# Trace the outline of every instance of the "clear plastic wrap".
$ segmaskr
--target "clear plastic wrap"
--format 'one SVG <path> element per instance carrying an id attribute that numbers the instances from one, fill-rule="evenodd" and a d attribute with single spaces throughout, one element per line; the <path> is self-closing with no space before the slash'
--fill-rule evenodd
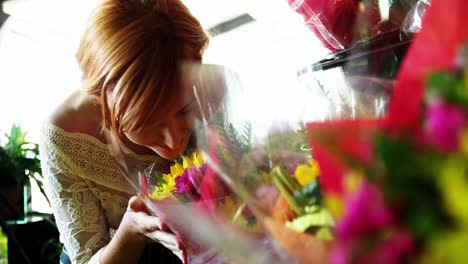
<path id="1" fill-rule="evenodd" d="M 404 1 L 357 1 L 353 0 L 337 1 L 292 1 L 288 1 L 291 8 L 303 16 L 305 25 L 315 33 L 325 46 L 334 51 L 321 60 L 299 67 L 297 71 L 298 81 L 308 92 L 314 94 L 313 106 L 306 106 L 312 119 L 321 120 L 368 118 L 383 117 L 387 110 L 390 97 L 399 68 L 408 49 L 412 42 L 413 35 L 403 34 L 403 26 L 418 25 L 419 10 L 428 2 L 414 0 Z"/>
<path id="2" fill-rule="evenodd" d="M 307 120 L 317 118 L 307 110 L 312 110 L 310 103 L 315 95 L 298 84 L 291 83 L 287 90 L 287 96 L 283 96 L 279 101 L 266 96 L 254 97 L 256 91 L 241 90 L 237 85 L 226 85 L 226 97 L 217 112 L 210 118 L 203 118 L 204 122 L 197 128 L 198 149 L 203 152 L 208 164 L 219 178 L 239 197 L 244 201 L 249 211 L 255 218 L 259 226 L 265 233 L 274 253 L 281 256 L 278 260 L 284 263 L 326 263 L 328 247 L 332 238 L 331 229 L 334 220 L 321 202 L 320 186 L 318 182 L 319 172 L 315 162 L 310 155 L 302 124 Z M 266 114 L 263 116 L 255 115 L 259 111 Z"/>
<path id="3" fill-rule="evenodd" d="M 199 146 L 213 143 L 215 138 L 205 138 L 203 133 L 220 113 L 231 113 L 232 119 L 237 117 L 240 95 L 238 91 L 241 85 L 236 75 L 220 66 L 187 63 L 181 66 L 180 84 L 186 92 L 187 98 L 178 98 L 195 102 L 189 113 L 184 113 L 184 117 L 177 116 L 176 118 L 185 118 L 195 124 L 192 137 L 188 147 L 182 156 L 173 161 L 163 161 L 154 155 L 139 161 L 133 158 L 136 153 L 114 132 L 106 131 L 108 145 L 116 163 L 135 191 L 140 195 L 152 214 L 159 216 L 181 240 L 187 251 L 188 263 L 279 263 L 288 258 L 281 248 L 273 246 L 274 242 L 259 224 L 239 191 L 229 182 L 229 178 L 224 177 L 205 160 L 209 153 Z M 152 137 L 158 137 L 156 131 Z"/>
<path id="4" fill-rule="evenodd" d="M 330 255 L 330 263 L 458 263 L 467 256 L 460 246 L 468 237 L 466 206 L 454 206 L 466 203 L 466 152 L 466 136 L 461 136 L 467 124 L 466 113 L 468 104 L 466 60 L 466 50 L 468 31 L 466 25 L 466 13 L 468 9 L 468 1 L 434 1 L 427 10 L 421 31 L 415 35 L 415 40 L 398 74 L 398 79 L 393 90 L 388 113 L 382 118 L 375 120 L 370 119 L 344 120 L 309 123 L 307 129 L 314 156 L 318 161 L 321 169 L 323 191 L 327 200 L 334 203 L 336 210 L 335 243 Z M 426 207 L 429 200 L 431 205 Z"/>
<path id="5" fill-rule="evenodd" d="M 370 1 L 358 1 L 354 0 L 332 1 L 298 0 L 288 0 L 290 7 L 303 16 L 304 22 L 311 31 L 313 31 L 326 47 L 333 51 L 341 50 L 352 47 L 356 43 L 370 39 L 391 31 L 399 30 L 407 13 L 419 0 Z"/>
<path id="6" fill-rule="evenodd" d="M 422 20 L 425 13 L 426 8 L 430 5 L 430 0 L 420 0 L 408 11 L 407 15 L 402 24 L 401 30 L 406 34 L 410 35 L 416 33 L 420 31 L 422 26 Z"/>
<path id="7" fill-rule="evenodd" d="M 334 218 L 322 198 L 320 172 L 312 156 L 305 136 L 304 123 L 311 121 L 366 117 L 375 118 L 384 114 L 395 75 L 401 58 L 400 35 L 386 32 L 377 39 L 331 55 L 327 58 L 297 71 L 297 79 L 287 78 L 282 79 L 269 72 L 259 71 L 255 73 L 257 87 L 244 88 L 240 77 L 225 68 L 213 65 L 183 64 L 181 85 L 186 87 L 197 103 L 192 115 L 194 142 L 186 153 L 190 156 L 193 150 L 200 152 L 206 162 L 206 170 L 198 180 L 192 182 L 191 196 L 182 198 L 173 193 L 164 199 L 156 199 L 152 195 L 164 178 L 164 173 L 156 177 L 151 177 L 153 164 L 136 165 L 129 158 L 132 154 L 115 135 L 111 135 L 115 143 L 110 145 L 116 159 L 122 168 L 122 172 L 142 196 L 153 213 L 162 217 L 181 238 L 189 252 L 190 263 L 223 262 L 257 263 L 327 263 L 329 249 L 332 245 Z M 186 167 L 176 176 L 172 176 L 174 183 L 190 167 Z M 264 84 L 274 84 L 277 79 L 283 86 L 278 89 Z M 228 213 L 222 213 L 224 207 L 229 207 Z"/>
<path id="8" fill-rule="evenodd" d="M 266 136 L 253 138 L 251 128 L 248 121 L 240 128 L 227 121 L 219 112 L 216 124 L 209 124 L 205 128 L 204 132 L 209 143 L 201 147 L 207 155 L 208 162 L 217 172 L 247 204 L 249 209 L 276 244 L 287 256 L 286 263 L 296 262 L 303 263 L 326 263 L 326 250 L 332 236 L 330 231 L 333 221 L 328 211 L 321 204 L 321 193 L 317 178 L 319 173 L 317 165 L 310 157 L 310 151 L 305 143 L 305 136 L 301 128 L 278 123 L 271 123 Z"/>

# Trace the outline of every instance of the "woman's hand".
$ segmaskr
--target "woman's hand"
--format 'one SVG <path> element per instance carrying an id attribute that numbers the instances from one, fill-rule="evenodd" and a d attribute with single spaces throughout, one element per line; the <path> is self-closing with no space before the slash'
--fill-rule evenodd
<path id="1" fill-rule="evenodd" d="M 131 222 L 136 227 L 135 231 L 146 239 L 155 241 L 172 251 L 175 255 L 179 257 L 184 264 L 187 263 L 187 256 L 186 251 L 181 242 L 174 233 L 171 233 L 166 224 L 158 217 L 151 215 L 148 211 L 141 198 L 137 196 L 134 196 L 130 198 L 126 213 L 125 214 L 125 220 Z"/>

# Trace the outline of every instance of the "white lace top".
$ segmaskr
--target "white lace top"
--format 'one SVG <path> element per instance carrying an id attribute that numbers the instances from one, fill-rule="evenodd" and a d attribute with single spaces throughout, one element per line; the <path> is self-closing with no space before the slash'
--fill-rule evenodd
<path id="1" fill-rule="evenodd" d="M 135 192 L 125 178 L 119 171 L 110 154 L 107 145 L 92 136 L 80 133 L 71 133 L 51 124 L 47 124 L 43 127 L 40 147 L 41 163 L 46 193 L 51 203 L 56 221 L 60 234 L 60 240 L 66 248 L 72 263 L 98 263 L 102 249 L 110 240 L 115 230 L 119 225 L 127 206 L 128 200 Z M 150 163 L 157 160 L 153 157 L 135 155 L 137 159 Z"/>

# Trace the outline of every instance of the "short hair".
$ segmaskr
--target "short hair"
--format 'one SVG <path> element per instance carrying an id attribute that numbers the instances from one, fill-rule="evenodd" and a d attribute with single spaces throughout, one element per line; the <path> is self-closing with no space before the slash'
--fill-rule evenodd
<path id="1" fill-rule="evenodd" d="M 129 131 L 140 129 L 148 121 L 148 117 L 167 101 L 175 96 L 174 92 L 178 69 L 182 60 L 187 57 L 196 60 L 201 61 L 203 53 L 209 42 L 209 38 L 200 23 L 180 0 L 103 0 L 96 8 L 81 39 L 80 45 L 76 55 L 77 60 L 82 72 L 82 79 L 85 90 L 90 94 L 99 96 L 104 127 L 113 129 L 120 137 L 124 128 Z M 112 99 L 108 98 L 108 92 L 112 92 Z M 187 50 L 191 51 L 188 56 Z"/>

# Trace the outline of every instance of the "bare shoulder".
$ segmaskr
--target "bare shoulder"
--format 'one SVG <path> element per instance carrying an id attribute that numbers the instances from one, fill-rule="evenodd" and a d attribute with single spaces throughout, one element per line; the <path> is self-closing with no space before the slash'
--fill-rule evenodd
<path id="1" fill-rule="evenodd" d="M 89 95 L 82 91 L 79 90 L 74 92 L 56 107 L 49 117 L 49 123 L 69 132 L 88 134 L 101 140 L 100 135 L 100 128 L 101 120 L 99 106 L 96 101 Z"/>

